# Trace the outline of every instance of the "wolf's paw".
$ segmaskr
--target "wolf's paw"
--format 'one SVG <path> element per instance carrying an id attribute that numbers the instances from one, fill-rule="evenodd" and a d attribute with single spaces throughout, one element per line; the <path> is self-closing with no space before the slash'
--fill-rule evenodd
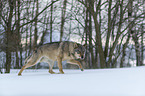
<path id="1" fill-rule="evenodd" d="M 18 76 L 22 76 L 23 75 L 19 73 Z"/>
<path id="2" fill-rule="evenodd" d="M 65 74 L 63 73 L 65 72 L 61 71 L 57 74 Z"/>
<path id="3" fill-rule="evenodd" d="M 57 74 L 55 72 L 51 71 L 48 72 L 51 74 Z"/>
<path id="4" fill-rule="evenodd" d="M 81 69 L 81 71 L 84 71 L 84 69 Z"/>

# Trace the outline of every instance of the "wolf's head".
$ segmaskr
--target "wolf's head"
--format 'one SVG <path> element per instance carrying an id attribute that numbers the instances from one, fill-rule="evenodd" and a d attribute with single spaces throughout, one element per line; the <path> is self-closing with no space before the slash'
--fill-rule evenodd
<path id="1" fill-rule="evenodd" d="M 82 61 L 85 57 L 86 49 L 86 45 L 84 45 L 76 44 L 74 50 L 74 55 L 76 59 L 82 59 Z"/>

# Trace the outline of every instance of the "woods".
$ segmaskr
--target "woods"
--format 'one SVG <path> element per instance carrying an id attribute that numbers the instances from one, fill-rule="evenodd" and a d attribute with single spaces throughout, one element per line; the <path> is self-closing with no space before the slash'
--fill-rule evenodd
<path id="1" fill-rule="evenodd" d="M 0 0 L 0 69 L 5 69 L 4 73 L 10 73 L 10 69 L 17 69 L 21 68 L 24 63 L 25 58 L 30 55 L 32 51 L 40 45 L 51 42 L 60 41 L 72 41 L 88 45 L 87 48 L 86 57 L 82 64 L 83 64 L 84 68 L 116 68 L 120 67 L 141 66 L 145 64 L 144 58 L 145 46 L 145 0 L 40 0 Z"/>

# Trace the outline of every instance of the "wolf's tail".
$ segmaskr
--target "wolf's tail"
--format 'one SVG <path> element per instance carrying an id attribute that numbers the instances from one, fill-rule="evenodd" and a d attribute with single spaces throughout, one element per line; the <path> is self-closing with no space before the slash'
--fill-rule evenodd
<path id="1" fill-rule="evenodd" d="M 28 56 L 25 60 L 24 64 L 27 64 L 30 60 L 32 64 L 36 61 L 37 61 L 38 57 L 38 51 L 36 50 L 34 51 L 33 51 L 32 55 Z"/>

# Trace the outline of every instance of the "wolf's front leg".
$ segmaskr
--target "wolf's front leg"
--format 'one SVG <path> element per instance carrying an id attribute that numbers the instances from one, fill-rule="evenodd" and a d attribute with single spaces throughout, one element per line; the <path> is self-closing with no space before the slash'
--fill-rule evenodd
<path id="1" fill-rule="evenodd" d="M 58 56 L 57 59 L 59 69 L 59 73 L 62 74 L 64 74 L 62 67 L 62 57 Z"/>
<path id="2" fill-rule="evenodd" d="M 66 62 L 68 63 L 75 64 L 79 65 L 80 69 L 82 70 L 80 71 L 84 71 L 84 70 L 80 62 L 76 60 L 72 59 Z"/>

